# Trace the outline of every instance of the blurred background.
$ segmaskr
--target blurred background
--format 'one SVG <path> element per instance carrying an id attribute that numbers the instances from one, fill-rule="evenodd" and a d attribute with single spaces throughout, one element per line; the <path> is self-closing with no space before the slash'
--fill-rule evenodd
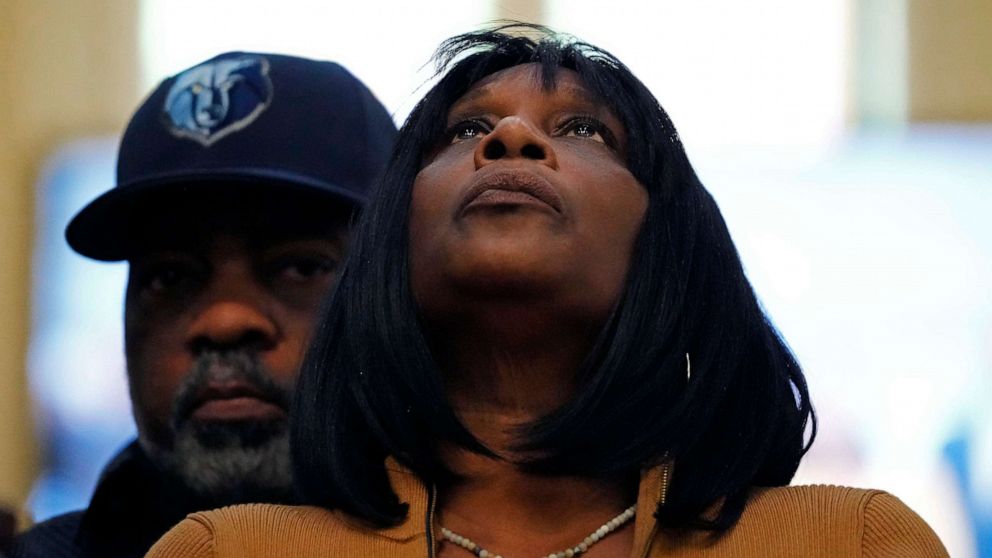
<path id="1" fill-rule="evenodd" d="M 422 93 L 431 69 L 426 63 L 439 40 L 501 17 L 540 22 L 604 47 L 624 61 L 655 93 L 678 127 L 695 168 L 722 208 L 761 300 L 804 366 L 821 423 L 820 435 L 795 482 L 879 487 L 897 494 L 933 526 L 955 557 L 992 557 L 992 127 L 992 3 L 988 0 L 610 0 L 360 2 L 347 4 L 315 0 L 0 0 L 0 385 L 0 503 L 22 511 L 23 523 L 85 506 L 104 462 L 133 435 L 123 361 L 121 325 L 125 264 L 96 264 L 68 250 L 61 234 L 71 215 L 112 184 L 117 138 L 137 104 L 160 80 L 222 51 L 239 49 L 290 53 L 339 61 L 369 85 L 400 122 Z"/>

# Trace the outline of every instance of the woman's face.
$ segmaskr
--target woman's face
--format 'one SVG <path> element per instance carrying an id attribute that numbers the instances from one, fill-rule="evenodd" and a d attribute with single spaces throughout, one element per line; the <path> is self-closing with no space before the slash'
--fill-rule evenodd
<path id="1" fill-rule="evenodd" d="M 555 89 L 543 89 L 538 64 L 524 64 L 495 73 L 476 84 L 449 108 L 446 134 L 415 179 L 410 210 L 410 253 L 413 291 L 423 314 L 450 312 L 468 300 L 534 299 L 597 319 L 605 318 L 622 290 L 632 250 L 648 204 L 648 194 L 625 166 L 625 130 L 620 120 L 584 86 L 575 71 L 559 70 Z"/>

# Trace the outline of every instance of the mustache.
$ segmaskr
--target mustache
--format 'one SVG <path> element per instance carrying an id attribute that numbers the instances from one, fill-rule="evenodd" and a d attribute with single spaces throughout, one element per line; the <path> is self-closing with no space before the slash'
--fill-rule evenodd
<path id="1" fill-rule="evenodd" d="M 289 390 L 279 385 L 272 379 L 272 375 L 254 351 L 239 349 L 226 351 L 204 351 L 199 355 L 179 387 L 173 406 L 171 421 L 173 428 L 178 431 L 198 406 L 215 391 L 214 385 L 222 384 L 234 384 L 237 392 L 273 403 L 289 411 L 292 398 Z"/>

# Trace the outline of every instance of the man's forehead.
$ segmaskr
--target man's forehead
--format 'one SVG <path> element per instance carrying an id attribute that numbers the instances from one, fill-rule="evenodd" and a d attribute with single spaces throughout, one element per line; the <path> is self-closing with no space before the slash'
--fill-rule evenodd
<path id="1" fill-rule="evenodd" d="M 236 226 L 226 226 L 217 228 L 201 227 L 196 231 L 156 234 L 152 232 L 143 241 L 141 246 L 135 249 L 136 255 L 163 250 L 200 250 L 235 245 L 253 250 L 262 250 L 275 245 L 308 240 L 328 240 L 335 241 L 343 236 L 340 230 L 306 229 L 295 227 L 291 228 Z"/>
<path id="2" fill-rule="evenodd" d="M 259 249 L 295 240 L 316 239 L 341 240 L 346 232 L 352 216 L 351 208 L 339 204 L 321 203 L 303 199 L 224 199 L 207 198 L 200 200 L 187 199 L 184 204 L 164 207 L 141 226 L 141 234 L 132 241 L 132 260 L 148 253 L 164 250 L 204 250 L 215 244 L 218 238 L 237 238 L 246 248 Z"/>

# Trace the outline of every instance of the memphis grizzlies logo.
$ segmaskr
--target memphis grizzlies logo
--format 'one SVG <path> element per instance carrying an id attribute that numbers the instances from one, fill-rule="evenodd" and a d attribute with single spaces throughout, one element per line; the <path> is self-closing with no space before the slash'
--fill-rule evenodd
<path id="1" fill-rule="evenodd" d="M 194 140 L 205 146 L 209 146 L 226 136 L 251 124 L 269 105 L 272 99 L 272 85 L 268 75 L 270 63 L 264 58 L 253 56 L 239 56 L 212 61 L 193 68 L 177 76 L 166 97 L 163 109 L 167 127 L 174 135 Z"/>

